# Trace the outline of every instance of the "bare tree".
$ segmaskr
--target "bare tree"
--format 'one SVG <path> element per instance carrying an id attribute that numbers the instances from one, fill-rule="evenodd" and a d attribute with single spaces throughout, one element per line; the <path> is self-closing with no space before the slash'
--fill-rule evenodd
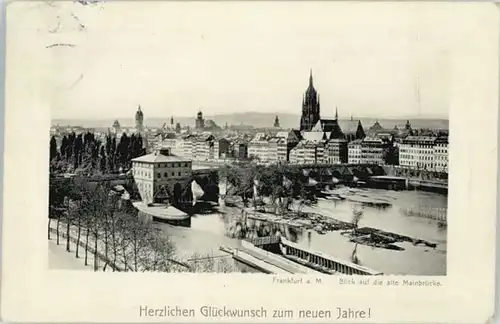
<path id="1" fill-rule="evenodd" d="M 359 224 L 359 221 L 362 219 L 363 215 L 363 211 L 362 209 L 358 209 L 354 208 L 353 211 L 353 215 L 351 223 L 353 224 L 355 229 L 357 229 Z"/>
<path id="2" fill-rule="evenodd" d="M 75 213 L 76 220 L 77 226 L 77 235 L 76 250 L 75 252 L 76 258 L 79 258 L 79 251 L 81 236 L 82 224 L 82 220 L 84 216 L 81 206 L 82 205 L 81 201 L 79 201 L 77 207 L 78 207 Z"/>
<path id="3" fill-rule="evenodd" d="M 118 218 L 119 212 L 115 210 L 111 210 L 113 211 L 110 214 L 110 218 L 109 223 L 110 231 L 111 247 L 113 256 L 112 257 L 112 263 L 114 267 L 116 267 L 117 257 L 118 259 L 119 245 L 119 239 L 117 236 L 117 227 L 119 226 L 118 222 Z"/>
<path id="4" fill-rule="evenodd" d="M 138 220 L 138 218 L 133 216 L 134 215 L 127 214 L 127 225 L 125 228 L 125 233 L 123 233 L 125 237 L 129 241 L 133 265 L 133 271 L 139 271 L 140 263 L 139 264 L 140 257 L 144 247 L 143 243 L 147 242 L 148 238 L 148 232 L 149 228 L 143 222 Z"/>
<path id="5" fill-rule="evenodd" d="M 98 271 L 98 242 L 100 237 L 99 234 L 103 217 L 106 210 L 108 197 L 108 192 L 103 184 L 98 184 L 94 186 L 86 184 L 84 187 L 84 193 L 82 199 L 82 211 L 85 216 L 86 235 L 85 240 L 85 265 L 88 265 L 88 252 L 90 240 L 90 236 L 92 235 L 93 242 L 94 264 L 94 270 Z"/>
<path id="6" fill-rule="evenodd" d="M 175 260 L 175 246 L 169 238 L 162 235 L 161 231 L 150 225 L 147 232 L 148 234 L 145 238 L 145 244 L 146 248 L 142 257 L 143 271 L 153 271 L 170 272 L 173 265 L 183 265 L 187 270 L 189 266 L 181 263 L 180 261 Z"/>
<path id="7" fill-rule="evenodd" d="M 70 232 L 72 223 L 76 213 L 77 213 L 76 206 L 76 202 L 68 199 L 68 207 L 64 215 L 65 215 L 66 229 L 66 251 L 71 253 L 70 248 L 70 239 L 71 235 Z"/>
<path id="8" fill-rule="evenodd" d="M 228 263 L 227 256 L 215 256 L 211 254 L 204 254 L 194 253 L 189 260 L 191 266 L 189 270 L 190 272 L 201 273 L 229 273 L 238 271 L 233 261 Z"/>
<path id="9" fill-rule="evenodd" d="M 354 230 L 355 232 L 359 225 L 359 221 L 362 219 L 363 215 L 363 210 L 361 209 L 353 208 L 353 216 L 352 221 L 351 221 L 354 226 Z M 360 264 L 360 261 L 357 255 L 357 249 L 358 243 L 355 243 L 355 246 L 351 255 L 351 261 L 356 264 Z"/>

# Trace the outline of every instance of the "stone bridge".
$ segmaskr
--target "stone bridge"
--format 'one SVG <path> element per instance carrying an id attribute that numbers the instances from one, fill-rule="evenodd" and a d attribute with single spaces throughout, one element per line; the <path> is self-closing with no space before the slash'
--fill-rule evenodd
<path id="1" fill-rule="evenodd" d="M 218 200 L 219 189 L 218 184 L 219 180 L 217 168 L 193 168 L 191 179 L 184 179 L 181 183 L 183 184 L 181 188 L 177 188 L 177 183 L 171 191 L 173 191 L 169 193 L 176 197 L 177 202 L 180 202 L 184 204 L 191 204 L 193 198 L 190 184 L 191 184 L 193 180 L 200 186 L 204 193 L 203 200 L 217 202 Z M 130 193 L 132 198 L 140 199 L 138 189 L 132 174 L 129 173 L 125 174 L 112 174 L 87 176 L 77 175 L 52 177 L 49 181 L 61 181 L 70 178 L 77 182 L 83 182 L 92 184 L 107 183 L 111 186 L 116 186 L 121 185 Z"/>
<path id="2" fill-rule="evenodd" d="M 321 184 L 325 185 L 332 184 L 338 181 L 342 183 L 351 182 L 356 179 L 363 181 L 368 181 L 373 176 L 381 176 L 386 175 L 385 170 L 380 165 L 372 164 L 322 164 L 298 165 L 290 164 L 290 165 L 300 169 L 304 172 L 304 174 Z"/>

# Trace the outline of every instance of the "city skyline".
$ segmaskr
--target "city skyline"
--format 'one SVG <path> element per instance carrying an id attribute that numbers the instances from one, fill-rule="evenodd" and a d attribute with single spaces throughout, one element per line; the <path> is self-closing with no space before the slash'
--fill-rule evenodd
<path id="1" fill-rule="evenodd" d="M 130 8 L 119 3 L 103 3 L 101 7 L 82 6 L 77 3 L 60 3 L 60 18 L 54 17 L 54 26 L 63 25 L 56 33 L 46 32 L 47 42 L 70 43 L 75 46 L 58 46 L 50 48 L 54 56 L 54 81 L 57 87 L 52 100 L 52 119 L 127 118 L 140 104 L 150 118 L 195 116 L 200 109 L 207 116 L 251 111 L 300 114 L 302 97 L 307 87 L 309 73 L 312 68 L 315 86 L 320 96 L 322 117 L 333 116 L 337 106 L 340 119 L 358 116 L 389 118 L 447 118 L 454 60 L 468 49 L 459 42 L 458 32 L 448 29 L 442 21 L 456 19 L 445 14 L 447 6 L 433 6 L 432 12 L 425 10 L 425 5 L 373 5 L 373 11 L 357 12 L 355 5 L 343 3 L 323 3 L 324 10 L 317 12 L 318 4 L 294 3 L 285 7 L 279 3 L 262 3 L 251 5 L 243 3 L 225 4 L 215 3 L 190 5 L 190 3 L 141 3 L 141 10 L 131 13 Z M 338 13 L 334 22 L 327 13 L 332 10 Z M 230 15 L 220 15 L 221 8 L 227 9 Z M 463 28 L 467 28 L 473 21 L 464 21 Z M 278 27 L 273 23 L 276 18 L 282 23 Z M 123 24 L 123 14 L 131 23 Z"/>

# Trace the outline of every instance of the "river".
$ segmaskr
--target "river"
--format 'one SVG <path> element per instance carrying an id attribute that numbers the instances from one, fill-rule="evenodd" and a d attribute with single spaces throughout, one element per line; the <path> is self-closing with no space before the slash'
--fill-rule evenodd
<path id="1" fill-rule="evenodd" d="M 397 243 L 404 251 L 382 249 L 359 244 L 357 250 L 357 257 L 362 265 L 387 274 L 430 275 L 446 275 L 447 229 L 439 228 L 437 221 L 416 217 L 406 216 L 400 208 L 417 208 L 421 207 L 438 208 L 447 208 L 447 196 L 419 191 L 396 191 L 369 189 L 350 191 L 346 188 L 341 188 L 337 191 L 343 193 L 345 200 L 333 200 L 329 198 L 319 198 L 316 204 L 303 207 L 303 212 L 312 212 L 351 223 L 353 216 L 353 208 L 360 205 L 356 201 L 359 197 L 389 202 L 391 206 L 386 208 L 363 206 L 363 215 L 359 222 L 359 227 L 365 226 L 429 241 L 438 244 L 436 248 L 414 246 L 410 243 Z M 238 213 L 236 209 L 228 207 L 221 207 L 212 213 L 196 215 L 192 217 L 190 228 L 176 227 L 164 224 L 158 224 L 163 230 L 176 244 L 178 254 L 188 256 L 194 253 L 208 254 L 216 256 L 223 255 L 219 250 L 219 246 L 223 245 L 237 247 L 241 241 L 226 236 L 228 229 Z M 355 245 L 338 230 L 321 235 L 312 230 L 310 235 L 305 230 L 296 234 L 293 240 L 303 246 L 331 255 L 340 259 L 350 260 Z"/>

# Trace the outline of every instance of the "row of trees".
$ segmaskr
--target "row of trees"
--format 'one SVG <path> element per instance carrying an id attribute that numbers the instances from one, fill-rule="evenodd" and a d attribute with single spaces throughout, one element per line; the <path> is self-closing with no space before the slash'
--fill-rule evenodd
<path id="1" fill-rule="evenodd" d="M 55 136 L 52 136 L 50 140 L 50 151 L 51 171 L 56 173 L 61 172 L 73 172 L 80 170 L 84 173 L 112 173 L 120 170 L 128 170 L 131 166 L 131 159 L 145 154 L 145 150 L 141 134 L 133 134 L 129 136 L 124 132 L 119 140 L 112 134 L 107 134 L 103 142 L 91 132 L 76 134 L 74 132 L 63 136 L 59 143 Z"/>
<path id="2" fill-rule="evenodd" d="M 199 256 L 192 257 L 187 261 L 183 261 L 177 256 L 175 246 L 169 238 L 151 222 L 141 219 L 136 209 L 125 200 L 121 200 L 121 195 L 102 183 L 94 185 L 74 180 L 75 179 L 51 179 L 50 186 L 50 194 L 48 232 L 48 238 L 51 239 L 51 232 L 55 232 L 57 244 L 60 244 L 61 237 L 64 237 L 67 252 L 70 252 L 72 239 L 76 246 L 74 253 L 77 258 L 84 256 L 85 265 L 88 265 L 89 255 L 93 254 L 93 267 L 96 272 L 99 268 L 99 259 L 107 263 L 111 268 L 123 271 L 155 271 L 168 272 L 181 271 L 204 272 L 214 271 L 223 272 L 230 272 L 235 271 L 234 264 L 224 259 L 219 259 L 215 262 L 206 256 L 200 260 Z"/>

